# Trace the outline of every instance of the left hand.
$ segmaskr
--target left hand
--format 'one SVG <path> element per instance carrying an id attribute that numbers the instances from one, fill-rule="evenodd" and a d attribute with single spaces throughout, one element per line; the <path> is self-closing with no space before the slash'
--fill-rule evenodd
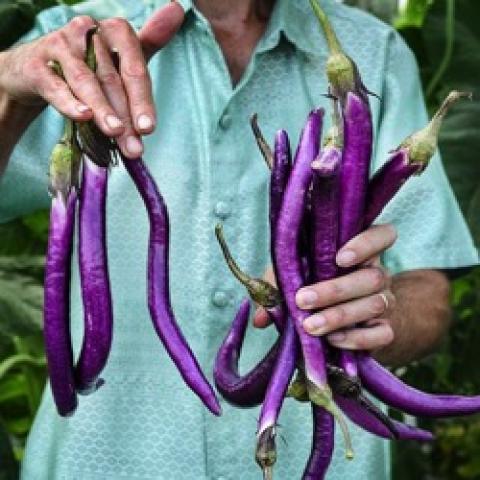
<path id="1" fill-rule="evenodd" d="M 390 275 L 380 264 L 380 255 L 396 241 L 396 231 L 392 225 L 378 225 L 370 228 L 352 239 L 337 253 L 337 263 L 339 267 L 361 267 L 354 272 L 329 280 L 307 286 L 297 291 L 296 300 L 299 308 L 317 311 L 304 321 L 304 330 L 313 335 L 326 335 L 327 340 L 334 346 L 353 350 L 378 350 L 390 344 L 395 339 L 391 321 L 395 305 L 395 298 L 390 288 Z M 255 315 L 254 324 L 260 327 L 265 326 L 265 313 L 260 310 Z"/>

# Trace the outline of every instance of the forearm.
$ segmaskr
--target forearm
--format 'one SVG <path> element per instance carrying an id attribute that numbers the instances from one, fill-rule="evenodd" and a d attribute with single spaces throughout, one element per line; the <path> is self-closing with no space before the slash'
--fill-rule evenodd
<path id="1" fill-rule="evenodd" d="M 374 354 L 382 363 L 393 366 L 404 365 L 412 361 L 423 357 L 434 351 L 441 341 L 448 329 L 451 317 L 449 298 L 450 288 L 448 279 L 443 273 L 433 270 L 416 270 L 395 275 L 392 279 L 391 289 L 396 299 L 396 303 L 392 313 L 391 324 L 395 335 L 394 341 L 388 346 Z"/>

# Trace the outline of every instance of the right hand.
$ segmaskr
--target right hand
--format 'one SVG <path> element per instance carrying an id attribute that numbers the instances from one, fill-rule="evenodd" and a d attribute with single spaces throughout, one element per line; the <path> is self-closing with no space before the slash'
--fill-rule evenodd
<path id="1" fill-rule="evenodd" d="M 150 77 L 146 65 L 150 57 L 169 42 L 183 23 L 184 11 L 178 3 L 171 2 L 154 13 L 137 34 L 125 19 L 113 18 L 97 22 L 87 16 L 76 17 L 63 27 L 34 41 L 0 53 L 0 91 L 15 103 L 38 111 L 40 107 L 50 104 L 62 114 L 75 121 L 87 121 L 93 119 L 104 134 L 110 137 L 115 137 L 122 152 L 128 158 L 136 158 L 143 153 L 142 135 L 151 133 L 155 129 L 156 117 Z M 95 48 L 98 66 L 96 74 L 92 73 L 84 61 L 86 31 L 97 23 L 100 27 L 99 34 L 95 36 Z M 62 67 L 65 81 L 55 74 L 47 63 L 56 60 Z M 117 49 L 121 58 L 119 74 L 111 61 L 111 49 Z"/>

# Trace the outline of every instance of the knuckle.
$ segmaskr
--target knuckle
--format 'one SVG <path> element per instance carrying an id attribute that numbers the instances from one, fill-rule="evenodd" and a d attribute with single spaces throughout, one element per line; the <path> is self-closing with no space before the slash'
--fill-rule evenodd
<path id="1" fill-rule="evenodd" d="M 77 30 L 81 31 L 86 30 L 94 25 L 95 25 L 95 20 L 94 22 L 93 18 L 87 15 L 80 15 L 75 17 L 69 22 L 69 26 L 74 29 Z"/>
<path id="2" fill-rule="evenodd" d="M 93 78 L 93 73 L 86 68 L 75 68 L 71 73 L 71 78 L 73 82 L 80 84 L 84 84 L 92 80 Z"/>
<path id="3" fill-rule="evenodd" d="M 58 30 L 53 32 L 48 35 L 48 41 L 50 48 L 55 49 L 59 49 L 64 50 L 69 47 L 67 46 L 68 42 L 65 34 L 62 30 Z"/>
<path id="4" fill-rule="evenodd" d="M 111 72 L 107 72 L 100 74 L 98 74 L 98 78 L 100 82 L 104 85 L 108 87 L 116 87 L 120 85 L 121 83 L 119 75 L 116 72 L 112 71 Z"/>
<path id="5" fill-rule="evenodd" d="M 39 57 L 33 56 L 26 59 L 23 65 L 22 71 L 22 75 L 27 78 L 36 83 L 40 76 L 39 74 L 42 70 L 44 66 L 44 63 Z"/>
<path id="6" fill-rule="evenodd" d="M 359 332 L 357 337 L 355 340 L 355 347 L 361 350 L 368 350 L 371 346 L 368 335 L 366 333 L 360 332 Z"/>
<path id="7" fill-rule="evenodd" d="M 324 312 L 324 316 L 329 327 L 333 329 L 343 326 L 346 320 L 347 315 L 345 310 L 342 306 L 338 306 L 334 308 Z"/>
<path id="8" fill-rule="evenodd" d="M 114 29 L 116 30 L 125 32 L 126 31 L 131 31 L 131 27 L 127 20 L 123 18 L 119 17 L 112 17 L 101 22 L 101 25 L 110 29 Z"/>
<path id="9" fill-rule="evenodd" d="M 375 267 L 369 269 L 370 283 L 373 289 L 380 289 L 384 287 L 386 279 L 384 271 L 380 268 Z"/>
<path id="10" fill-rule="evenodd" d="M 123 69 L 123 73 L 128 77 L 134 78 L 136 79 L 141 78 L 146 76 L 147 72 L 146 66 L 143 61 L 135 60 L 131 61 L 127 62 L 126 61 Z"/>

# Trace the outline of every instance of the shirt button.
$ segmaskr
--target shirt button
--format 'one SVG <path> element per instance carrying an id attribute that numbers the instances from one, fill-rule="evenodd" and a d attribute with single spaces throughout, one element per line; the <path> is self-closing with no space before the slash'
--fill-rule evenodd
<path id="1" fill-rule="evenodd" d="M 214 305 L 220 308 L 227 306 L 229 298 L 226 292 L 219 290 L 215 292 L 213 296 L 212 301 Z"/>
<path id="2" fill-rule="evenodd" d="M 219 123 L 220 127 L 225 130 L 226 129 L 227 129 L 231 126 L 232 122 L 232 117 L 230 114 L 226 113 L 224 113 L 221 117 Z"/>
<path id="3" fill-rule="evenodd" d="M 227 202 L 223 201 L 218 201 L 220 202 L 217 202 L 214 208 L 214 212 L 217 217 L 224 220 L 229 217 L 231 213 L 231 209 L 229 204 Z"/>

